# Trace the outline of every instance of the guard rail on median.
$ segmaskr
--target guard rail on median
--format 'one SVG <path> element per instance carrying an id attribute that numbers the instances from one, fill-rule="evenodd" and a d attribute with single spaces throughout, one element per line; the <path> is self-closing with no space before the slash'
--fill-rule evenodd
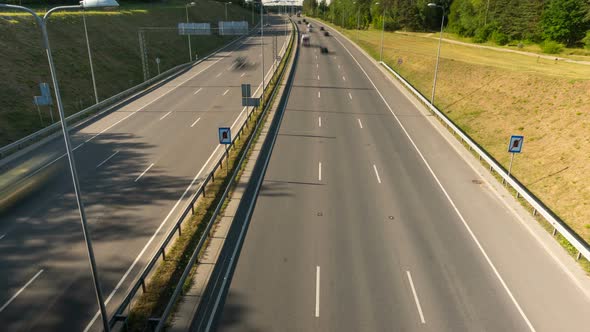
<path id="1" fill-rule="evenodd" d="M 590 261 L 590 245 L 561 220 L 538 198 L 513 176 L 508 174 L 505 168 L 499 164 L 499 163 L 457 126 L 443 113 L 433 105 L 417 90 L 399 74 L 384 62 L 378 62 L 389 71 L 401 82 L 427 107 L 445 124 L 451 129 L 453 133 L 460 137 L 462 141 L 482 159 L 489 165 L 491 171 L 495 171 L 507 183 L 516 191 L 517 198 L 522 196 L 533 209 L 533 214 L 541 214 L 546 221 L 554 227 L 553 236 L 558 232 L 577 250 L 577 260 L 582 256 Z"/>
<path id="2" fill-rule="evenodd" d="M 166 258 L 166 248 L 171 242 L 177 231 L 180 236 L 182 229 L 182 225 L 189 213 L 195 215 L 195 204 L 200 196 L 205 196 L 207 184 L 211 181 L 215 181 L 215 172 L 219 169 L 223 167 L 223 162 L 229 157 L 229 153 L 223 153 L 211 171 L 203 181 L 178 219 L 167 235 L 157 251 L 143 270 L 130 290 L 109 321 L 111 329 L 119 322 L 127 320 L 128 316 L 124 314 L 126 310 L 129 310 L 132 302 L 140 288 L 146 293 L 146 282 L 150 274 L 156 265 L 160 257 Z M 206 227 L 174 292 L 161 318 L 150 319 L 151 322 L 157 322 L 160 330 L 167 320 L 182 290 L 182 286 L 187 278 L 191 268 L 197 260 L 200 253 L 221 210 L 223 204 L 247 154 L 243 153 L 233 173 L 213 214 L 209 220 Z M 270 106 L 270 103 L 265 103 L 265 106 L 258 118 L 254 129 L 247 144 L 245 152 L 250 148 L 256 132 L 261 124 L 264 117 Z M 234 148 L 236 142 L 239 140 L 251 117 L 254 112 L 250 112 L 230 144 L 228 150 Z M 294 33 L 292 33 L 289 43 L 282 58 L 287 60 L 289 52 L 293 44 Z M 268 100 L 272 100 L 279 89 L 278 82 L 274 87 Z M 266 84 L 261 93 L 261 99 L 266 89 L 272 82 L 272 78 Z M 284 68 L 275 81 L 280 82 L 284 73 Z M 281 67 L 277 64 L 277 68 Z"/>

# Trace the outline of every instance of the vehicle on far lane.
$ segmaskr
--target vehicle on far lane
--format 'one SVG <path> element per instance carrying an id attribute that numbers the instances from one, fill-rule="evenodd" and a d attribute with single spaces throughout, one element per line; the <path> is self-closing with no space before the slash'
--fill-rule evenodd
<path id="1" fill-rule="evenodd" d="M 320 31 L 324 31 L 324 27 L 322 26 L 320 26 Z"/>
<path id="2" fill-rule="evenodd" d="M 324 36 L 330 36 L 329 32 L 328 31 L 324 31 Z"/>
<path id="3" fill-rule="evenodd" d="M 328 48 L 324 46 L 320 46 L 320 50 L 322 54 L 328 54 L 329 52 Z"/>
<path id="4" fill-rule="evenodd" d="M 310 38 L 309 34 L 304 33 L 303 35 L 302 33 L 302 38 L 301 38 L 303 46 L 307 46 L 306 47 L 310 46 Z"/>

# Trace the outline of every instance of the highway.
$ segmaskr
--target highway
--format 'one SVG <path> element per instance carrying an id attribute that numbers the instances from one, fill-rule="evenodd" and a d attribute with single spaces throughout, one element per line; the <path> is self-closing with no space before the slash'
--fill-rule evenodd
<path id="1" fill-rule="evenodd" d="M 502 198 L 467 160 L 473 159 L 459 144 L 452 144 L 436 128 L 431 117 L 419 109 L 396 84 L 348 40 L 335 33 L 328 37 L 322 35 L 317 27 L 311 35 L 311 47 L 302 47 L 292 88 L 277 138 L 217 327 L 218 331 L 586 331 L 590 325 L 590 303 L 587 277 L 579 279 L 579 268 L 559 260 L 571 262 L 554 241 L 544 242 L 544 230 L 539 237 L 510 207 L 511 198 Z M 320 53 L 318 45 L 328 46 L 329 54 Z"/>
<path id="2" fill-rule="evenodd" d="M 108 302 L 107 309 L 112 313 L 135 277 L 147 262 L 215 161 L 223 151 L 218 144 L 217 127 L 230 126 L 236 131 L 245 119 L 245 111 L 241 105 L 241 83 L 251 83 L 253 92 L 260 86 L 263 70 L 270 79 L 272 63 L 272 40 L 276 35 L 279 50 L 286 45 L 285 20 L 277 16 L 267 16 L 272 26 L 265 28 L 265 69 L 261 65 L 260 36 L 246 37 L 197 65 L 175 79 L 114 111 L 71 132 L 82 191 L 104 294 Z M 99 329 L 100 319 L 96 319 L 98 307 L 95 297 L 75 199 L 63 141 L 60 136 L 3 166 L 2 172 L 17 171 L 28 175 L 27 184 L 39 187 L 13 208 L 0 215 L 0 325 L 3 331 L 78 331 Z M 242 69 L 232 68 L 236 56 L 247 56 L 248 64 Z M 29 165 L 42 165 L 29 170 Z"/>

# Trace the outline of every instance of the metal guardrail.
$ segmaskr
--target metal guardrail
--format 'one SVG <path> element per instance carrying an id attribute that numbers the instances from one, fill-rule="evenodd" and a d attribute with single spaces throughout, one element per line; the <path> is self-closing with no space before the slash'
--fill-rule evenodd
<path id="1" fill-rule="evenodd" d="M 109 324 L 112 329 L 118 322 L 125 321 L 129 317 L 123 313 L 128 309 L 140 288 L 145 294 L 146 290 L 146 281 L 154 268 L 158 262 L 159 258 L 166 259 L 166 249 L 174 237 L 177 231 L 180 236 L 182 233 L 182 225 L 189 213 L 195 215 L 195 205 L 198 199 L 201 195 L 205 198 L 207 185 L 211 181 L 215 181 L 215 172 L 223 167 L 223 162 L 229 157 L 229 153 L 223 153 L 215 165 L 212 170 L 201 184 L 174 225 L 160 246 L 156 253 L 142 271 L 137 280 L 115 312 L 109 321 Z M 162 317 L 154 319 L 150 319 L 151 322 L 165 322 L 178 298 L 180 292 L 184 283 L 202 248 L 206 240 L 210 235 L 210 231 L 216 220 L 223 204 L 247 154 L 243 153 L 238 165 L 235 169 L 215 210 L 209 221 L 185 270 Z M 254 112 L 252 110 L 247 116 L 228 148 L 228 150 L 234 148 L 236 142 L 239 140 L 251 117 Z M 258 119 L 253 133 L 255 133 L 259 127 L 263 118 L 270 107 L 270 103 L 265 103 L 265 107 Z M 279 88 L 279 84 L 276 83 L 269 100 L 274 98 Z M 261 96 L 264 96 L 264 92 L 269 85 L 274 81 L 272 77 L 261 92 Z M 294 32 L 288 46 L 285 50 L 285 55 L 293 44 Z M 254 137 L 253 134 L 248 142 L 246 149 L 249 149 Z M 275 81 L 278 82 L 283 77 L 284 69 Z M 284 55 L 282 59 L 288 59 Z"/>
<path id="2" fill-rule="evenodd" d="M 378 62 L 389 71 L 401 82 L 427 107 L 460 138 L 464 142 L 478 155 L 480 160 L 484 160 L 489 166 L 491 171 L 496 171 L 503 179 L 507 183 L 516 191 L 517 198 L 522 196 L 533 209 L 533 214 L 541 214 L 546 221 L 554 227 L 553 236 L 558 232 L 576 249 L 578 253 L 576 258 L 579 259 L 581 255 L 590 261 L 590 245 L 554 214 L 540 199 L 535 196 L 522 184 L 517 179 L 511 175 L 491 156 L 458 127 L 443 113 L 430 103 L 427 99 L 399 74 L 384 62 Z"/>
<path id="3" fill-rule="evenodd" d="M 196 65 L 207 59 L 240 40 L 246 36 L 242 36 L 215 50 L 208 55 L 196 61 L 182 64 L 174 67 L 139 84 L 78 112 L 67 117 L 66 121 L 71 124 L 81 118 L 104 107 L 104 109 L 87 120 L 89 120 L 106 113 L 128 100 L 134 98 L 150 91 L 151 89 L 142 91 L 158 81 L 160 83 L 151 88 L 156 88 L 182 74 L 184 70 Z M 22 149 L 46 137 L 59 131 L 62 124 L 58 121 L 38 131 L 16 141 L 0 148 L 0 160 L 14 152 Z M 71 132 L 73 130 L 84 122 L 68 127 Z M 250 34 L 258 29 L 258 25 L 251 29 Z"/>

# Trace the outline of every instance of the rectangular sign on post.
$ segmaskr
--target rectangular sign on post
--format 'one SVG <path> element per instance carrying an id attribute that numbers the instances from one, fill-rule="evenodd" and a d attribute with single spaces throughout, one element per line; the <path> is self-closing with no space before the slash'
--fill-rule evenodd
<path id="1" fill-rule="evenodd" d="M 178 31 L 179 35 L 211 35 L 211 32 L 210 23 L 178 23 Z"/>
<path id="2" fill-rule="evenodd" d="M 241 85 L 242 89 L 242 98 L 247 98 L 251 97 L 251 85 L 249 84 L 243 84 Z"/>
<path id="3" fill-rule="evenodd" d="M 41 96 L 34 96 L 34 104 L 40 106 L 52 105 L 52 100 L 50 92 L 49 84 L 47 83 L 40 83 L 39 85 L 41 93 Z"/>
<path id="4" fill-rule="evenodd" d="M 258 107 L 260 104 L 260 98 L 242 98 L 242 106 L 247 106 Z"/>
<path id="5" fill-rule="evenodd" d="M 231 144 L 231 129 L 228 127 L 220 127 L 219 130 L 219 144 L 224 144 L 226 145 Z"/>
<path id="6" fill-rule="evenodd" d="M 522 148 L 524 139 L 524 136 L 516 135 L 512 135 L 510 139 L 509 148 L 508 147 L 508 152 L 513 153 L 521 153 Z"/>

